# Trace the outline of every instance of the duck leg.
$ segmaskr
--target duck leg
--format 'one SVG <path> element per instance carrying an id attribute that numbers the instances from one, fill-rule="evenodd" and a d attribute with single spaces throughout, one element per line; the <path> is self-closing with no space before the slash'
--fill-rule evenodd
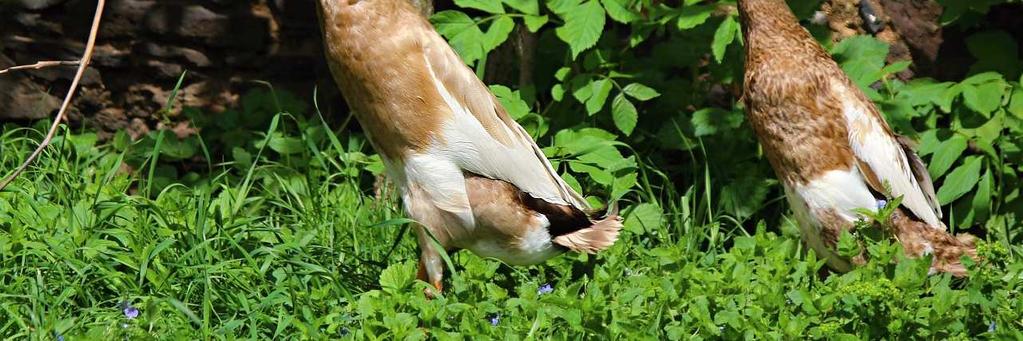
<path id="1" fill-rule="evenodd" d="M 419 267 L 417 275 L 417 279 L 425 281 L 434 287 L 439 294 L 443 289 L 442 281 L 443 277 L 443 259 L 437 249 L 435 243 L 424 226 L 418 224 L 415 226 L 421 254 L 419 262 Z M 428 296 L 431 296 L 428 292 Z"/>

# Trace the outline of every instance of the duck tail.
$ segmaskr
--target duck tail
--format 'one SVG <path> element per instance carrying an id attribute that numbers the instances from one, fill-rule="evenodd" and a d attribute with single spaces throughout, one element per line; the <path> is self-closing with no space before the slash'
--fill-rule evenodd
<path id="1" fill-rule="evenodd" d="M 972 235 L 965 233 L 954 235 L 942 229 L 935 229 L 924 223 L 909 216 L 900 209 L 892 213 L 892 225 L 899 240 L 902 244 L 907 255 L 917 257 L 933 254 L 933 260 L 930 270 L 931 274 L 942 272 L 949 273 L 957 277 L 964 277 L 969 273 L 960 260 L 964 255 L 978 261 L 975 242 L 976 238 Z"/>
<path id="2" fill-rule="evenodd" d="M 613 245 L 617 239 L 620 231 L 623 226 L 621 217 L 617 215 L 617 205 L 611 204 L 615 207 L 609 208 L 607 215 L 603 219 L 595 221 L 591 220 L 592 225 L 564 234 L 560 235 L 554 238 L 554 243 L 565 247 L 573 251 L 592 254 L 606 249 Z"/>

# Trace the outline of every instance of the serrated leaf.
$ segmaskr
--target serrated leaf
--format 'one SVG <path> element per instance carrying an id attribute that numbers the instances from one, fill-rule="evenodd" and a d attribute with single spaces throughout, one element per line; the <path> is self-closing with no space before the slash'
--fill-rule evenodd
<path id="1" fill-rule="evenodd" d="M 931 177 L 936 179 L 944 175 L 967 148 L 967 139 L 961 135 L 956 134 L 944 141 L 938 146 L 934 155 L 931 159 L 929 165 L 928 170 Z"/>
<path id="2" fill-rule="evenodd" d="M 532 15 L 527 15 L 523 17 L 524 23 L 529 31 L 534 33 L 538 31 L 541 27 L 549 21 L 549 19 L 547 15 L 536 16 Z"/>
<path id="3" fill-rule="evenodd" d="M 626 230 L 636 234 L 642 234 L 646 231 L 652 231 L 662 226 L 663 222 L 663 212 L 660 206 L 654 203 L 643 203 L 634 207 L 629 213 L 625 220 L 624 225 Z"/>
<path id="4" fill-rule="evenodd" d="M 613 83 L 607 79 L 600 79 L 592 81 L 591 85 L 592 95 L 588 97 L 585 101 L 586 110 L 589 115 L 592 115 L 598 112 L 603 108 L 610 93 L 613 87 Z"/>
<path id="5" fill-rule="evenodd" d="M 869 36 L 854 36 L 845 39 L 838 43 L 832 51 L 832 54 L 845 72 L 854 82 L 862 88 L 866 88 L 874 82 L 880 79 L 885 60 L 889 50 L 889 45 Z"/>
<path id="6" fill-rule="evenodd" d="M 509 35 L 515 26 L 514 22 L 509 16 L 499 16 L 490 26 L 484 37 L 482 44 L 484 54 L 488 53 L 499 46 L 506 41 Z"/>
<path id="7" fill-rule="evenodd" d="M 994 111 L 1000 107 L 1002 103 L 1002 97 L 1005 93 L 1008 85 L 1000 76 L 998 78 L 978 83 L 968 84 L 964 81 L 961 85 L 964 104 L 971 109 L 987 117 Z"/>
<path id="8" fill-rule="evenodd" d="M 712 44 L 712 53 L 714 56 L 716 61 L 720 63 L 724 56 L 727 46 L 731 44 L 734 40 L 738 29 L 738 24 L 733 16 L 728 16 L 720 25 L 715 32 Z"/>
<path id="9" fill-rule="evenodd" d="M 685 30 L 693 28 L 706 22 L 715 9 L 711 6 L 697 5 L 686 5 L 680 11 L 676 25 L 681 30 Z"/>
<path id="10" fill-rule="evenodd" d="M 505 109 L 510 117 L 516 120 L 520 119 L 530 113 L 530 107 L 526 102 L 522 100 L 518 91 L 514 91 L 507 87 L 502 85 L 491 85 L 489 87 L 491 91 Z"/>
<path id="11" fill-rule="evenodd" d="M 1023 90 L 1020 86 L 1016 86 L 1013 90 L 1011 97 L 1010 103 L 1007 109 L 1013 115 L 1020 119 L 1023 119 Z"/>
<path id="12" fill-rule="evenodd" d="M 621 131 L 629 136 L 636 126 L 638 119 L 638 113 L 634 105 L 621 93 L 614 98 L 612 105 L 612 114 L 615 125 Z"/>
<path id="13" fill-rule="evenodd" d="M 459 55 L 465 63 L 470 65 L 474 63 L 483 56 L 483 47 L 481 43 L 485 38 L 483 33 L 473 20 L 469 16 L 462 12 L 453 10 L 447 10 L 436 13 L 431 17 L 431 21 L 438 32 L 448 40 L 448 42 Z"/>
<path id="14" fill-rule="evenodd" d="M 525 14 L 534 15 L 539 15 L 539 6 L 537 0 L 503 0 L 503 3 L 516 10 Z"/>
<path id="15" fill-rule="evenodd" d="M 982 162 L 982 158 L 978 156 L 969 156 L 963 164 L 959 166 L 946 176 L 943 184 L 939 190 L 937 196 L 941 205 L 946 205 L 959 198 L 974 188 L 979 179 Z"/>
<path id="16" fill-rule="evenodd" d="M 978 184 L 976 192 L 973 199 L 972 205 L 975 215 L 975 221 L 986 221 L 990 214 L 992 194 L 992 173 L 990 169 L 987 169 Z"/>
<path id="17" fill-rule="evenodd" d="M 618 22 L 627 24 L 640 18 L 638 14 L 631 9 L 627 7 L 629 0 L 601 0 L 608 15 L 614 20 Z"/>
<path id="18" fill-rule="evenodd" d="M 569 45 L 574 60 L 582 52 L 596 44 L 602 34 L 606 19 L 604 9 L 597 0 L 589 0 L 575 7 L 570 10 L 558 13 L 564 20 L 565 24 L 555 30 L 557 36 Z"/>
<path id="19" fill-rule="evenodd" d="M 646 101 L 660 96 L 660 93 L 653 89 L 642 84 L 638 83 L 631 83 L 623 88 L 623 92 L 627 95 L 640 101 Z"/>
<path id="20" fill-rule="evenodd" d="M 454 0 L 454 3 L 460 7 L 467 8 L 472 8 L 482 10 L 489 13 L 494 14 L 504 14 L 504 9 L 500 1 L 486 0 Z"/>

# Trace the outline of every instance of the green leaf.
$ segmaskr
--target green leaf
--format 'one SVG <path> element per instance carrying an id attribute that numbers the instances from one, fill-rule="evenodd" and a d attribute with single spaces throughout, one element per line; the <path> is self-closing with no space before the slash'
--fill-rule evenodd
<path id="1" fill-rule="evenodd" d="M 928 169 L 930 176 L 935 179 L 940 177 L 945 174 L 954 163 L 967 148 L 967 140 L 963 135 L 955 134 L 948 139 L 942 142 L 938 147 L 933 157 L 931 158 Z"/>
<path id="2" fill-rule="evenodd" d="M 638 119 L 638 114 L 634 105 L 625 97 L 623 93 L 619 93 L 614 99 L 612 105 L 612 112 L 614 123 L 618 129 L 627 135 L 630 135 L 637 123 Z"/>
<path id="3" fill-rule="evenodd" d="M 727 46 L 734 41 L 738 28 L 738 24 L 733 16 L 727 16 L 715 32 L 712 47 L 712 52 L 717 62 L 720 63 L 724 56 Z"/>
<path id="4" fill-rule="evenodd" d="M 691 121 L 694 128 L 694 133 L 697 137 L 702 136 L 712 135 L 721 131 L 732 129 L 739 127 L 744 119 L 742 114 L 737 111 L 727 111 L 716 108 L 704 108 L 693 113 Z"/>
<path id="5" fill-rule="evenodd" d="M 630 1 L 631 0 L 601 0 L 601 2 L 604 6 L 608 15 L 614 20 L 626 24 L 635 21 L 641 17 L 631 9 L 627 7 Z"/>
<path id="6" fill-rule="evenodd" d="M 513 91 L 508 87 L 501 85 L 491 85 L 489 87 L 491 91 L 505 109 L 509 116 L 516 120 L 520 119 L 530 113 L 530 107 L 526 102 L 521 99 L 519 91 Z"/>
<path id="7" fill-rule="evenodd" d="M 380 273 L 379 283 L 385 292 L 395 294 L 399 293 L 412 284 L 414 278 L 414 267 L 412 262 L 406 262 L 402 263 L 394 263 L 389 266 Z"/>
<path id="8" fill-rule="evenodd" d="M 503 6 L 502 6 L 500 1 L 486 0 L 454 0 L 454 3 L 460 7 L 467 8 L 473 8 L 481 10 L 493 14 L 503 14 L 504 12 Z"/>
<path id="9" fill-rule="evenodd" d="M 513 20 L 507 16 L 499 16 L 490 26 L 484 37 L 482 44 L 484 54 L 488 53 L 499 46 L 506 41 L 510 33 L 514 28 L 515 25 Z"/>
<path id="10" fill-rule="evenodd" d="M 1002 97 L 1006 92 L 1008 85 L 1000 75 L 996 74 L 997 78 L 991 78 L 993 73 L 986 73 L 971 77 L 961 83 L 963 99 L 967 107 L 989 118 L 992 112 L 1001 107 L 1002 103 Z"/>
<path id="11" fill-rule="evenodd" d="M 549 21 L 548 15 L 536 16 L 531 15 L 527 15 L 522 18 L 527 28 L 531 32 L 536 32 L 545 24 Z"/>
<path id="12" fill-rule="evenodd" d="M 586 110 L 589 115 L 592 115 L 598 112 L 603 108 L 610 93 L 613 87 L 611 80 L 605 79 L 598 79 L 589 84 L 592 90 L 592 95 L 588 97 L 585 101 Z"/>
<path id="13" fill-rule="evenodd" d="M 838 43 L 832 51 L 832 54 L 845 72 L 854 82 L 862 88 L 865 88 L 874 82 L 880 79 L 882 69 L 890 47 L 887 44 L 869 36 L 854 36 L 845 39 Z"/>
<path id="14" fill-rule="evenodd" d="M 471 65 L 484 56 L 484 51 L 481 42 L 485 39 L 483 33 L 477 25 L 469 16 L 462 12 L 453 10 L 447 10 L 436 13 L 431 17 L 431 21 L 438 32 L 448 40 L 448 42 L 459 55 L 465 63 Z"/>
<path id="15" fill-rule="evenodd" d="M 537 0 L 503 0 L 503 3 L 516 10 L 522 13 L 537 16 L 539 13 L 539 6 Z"/>
<path id="16" fill-rule="evenodd" d="M 1023 88 L 1017 85 L 1014 88 L 1012 92 L 1010 103 L 1007 109 L 1013 115 L 1020 119 L 1023 119 Z"/>
<path id="17" fill-rule="evenodd" d="M 647 101 L 654 98 L 660 96 L 660 93 L 653 89 L 642 84 L 638 83 L 631 83 L 623 88 L 623 92 L 627 95 L 640 101 Z"/>
<path id="18" fill-rule="evenodd" d="M 715 9 L 711 6 L 699 5 L 685 5 L 681 10 L 678 17 L 677 26 L 680 30 L 685 30 L 693 28 L 706 22 Z"/>
<path id="19" fill-rule="evenodd" d="M 564 19 L 565 24 L 555 30 L 558 37 L 569 45 L 574 60 L 583 51 L 595 45 L 602 34 L 606 19 L 604 9 L 597 0 L 590 0 L 576 6 L 570 10 L 558 13 L 556 13 Z"/>
<path id="20" fill-rule="evenodd" d="M 945 177 L 944 182 L 937 194 L 939 201 L 942 205 L 946 205 L 959 198 L 973 189 L 979 180 L 982 163 L 982 158 L 978 156 L 969 156 L 964 163 L 955 169 Z"/>
<path id="21" fill-rule="evenodd" d="M 643 203 L 634 207 L 629 213 L 625 220 L 624 225 L 626 230 L 636 234 L 642 234 L 648 231 L 652 231 L 662 226 L 663 222 L 663 212 L 660 206 L 655 203 Z"/>
<path id="22" fill-rule="evenodd" d="M 986 221 L 990 214 L 992 194 L 992 173 L 990 169 L 987 169 L 980 181 L 972 202 L 972 206 L 975 213 L 976 214 L 975 221 Z"/>
<path id="23" fill-rule="evenodd" d="M 1004 31 L 998 30 L 993 30 L 973 34 L 966 39 L 967 48 L 970 52 L 978 61 L 970 67 L 970 74 L 975 74 L 987 71 L 992 71 L 997 72 L 1009 78 L 1014 78 L 1020 73 L 1021 65 L 1018 52 L 1018 45 L 1015 39 L 1010 35 Z"/>

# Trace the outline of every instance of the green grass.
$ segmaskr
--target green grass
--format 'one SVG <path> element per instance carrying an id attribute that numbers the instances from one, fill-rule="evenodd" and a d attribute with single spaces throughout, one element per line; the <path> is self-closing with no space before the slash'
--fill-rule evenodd
<path id="1" fill-rule="evenodd" d="M 91 132 L 63 133 L 34 167 L 0 194 L 0 334 L 10 338 L 64 339 L 335 339 L 461 339 L 468 337 L 515 339 L 652 338 L 666 339 L 739 338 L 1020 338 L 1023 325 L 1023 266 L 1018 247 L 998 242 L 981 244 L 985 261 L 972 268 L 969 280 L 957 280 L 945 275 L 927 276 L 928 260 L 904 260 L 899 249 L 886 241 L 867 241 L 871 263 L 846 275 L 819 276 L 823 263 L 802 249 L 788 220 L 741 220 L 715 211 L 709 189 L 719 185 L 709 171 L 693 166 L 690 176 L 701 179 L 687 188 L 674 188 L 661 170 L 639 163 L 639 186 L 622 200 L 628 225 L 616 246 L 596 256 L 567 254 L 535 267 L 511 267 L 461 251 L 451 257 L 456 269 L 443 296 L 430 300 L 422 294 L 427 285 L 414 280 L 417 251 L 392 188 L 374 188 L 374 173 L 381 166 L 357 135 L 335 135 L 319 120 L 270 112 L 269 129 L 229 152 L 205 149 L 215 141 L 178 140 L 167 131 L 130 143 L 123 134 L 102 145 Z M 40 132 L 8 125 L 0 140 L 0 170 L 10 171 L 35 144 Z M 233 154 L 220 164 L 174 156 L 191 147 L 193 155 Z M 141 312 L 132 320 L 124 314 L 125 303 Z M 1019 221 L 1001 220 L 1002 228 L 1019 230 Z M 549 284 L 554 291 L 541 294 L 537 288 Z M 769 207 L 784 207 L 782 201 L 770 200 Z"/>

